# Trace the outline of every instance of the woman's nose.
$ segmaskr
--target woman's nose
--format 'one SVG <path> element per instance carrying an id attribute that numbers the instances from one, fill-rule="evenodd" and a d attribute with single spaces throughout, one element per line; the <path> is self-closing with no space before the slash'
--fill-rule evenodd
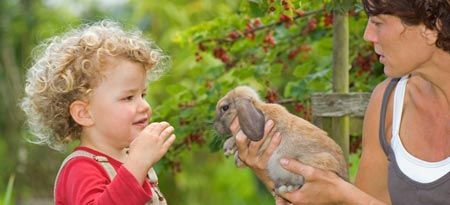
<path id="1" fill-rule="evenodd" d="M 363 35 L 365 41 L 376 43 L 377 39 L 377 38 L 375 30 L 375 25 L 369 20 L 367 23 L 364 33 L 364 37 Z"/>

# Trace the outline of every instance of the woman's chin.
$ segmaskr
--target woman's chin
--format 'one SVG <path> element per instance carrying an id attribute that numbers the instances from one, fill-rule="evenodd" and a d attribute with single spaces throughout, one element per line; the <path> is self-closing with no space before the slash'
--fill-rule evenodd
<path id="1" fill-rule="evenodd" d="M 393 69 L 389 66 L 384 66 L 384 74 L 388 77 L 393 78 L 397 78 L 405 76 L 408 73 L 402 73 L 397 71 L 399 70 Z"/>

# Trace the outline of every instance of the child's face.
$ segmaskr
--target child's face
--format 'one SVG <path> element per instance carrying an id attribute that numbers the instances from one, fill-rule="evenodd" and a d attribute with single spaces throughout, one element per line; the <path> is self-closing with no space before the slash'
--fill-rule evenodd
<path id="1" fill-rule="evenodd" d="M 146 127 L 151 116 L 151 108 L 144 98 L 146 91 L 146 73 L 143 65 L 123 58 L 115 58 L 110 57 L 107 62 L 104 69 L 104 77 L 98 86 L 93 91 L 89 104 L 89 109 L 93 118 L 94 124 L 91 128 L 96 136 L 94 138 L 104 141 L 100 143 L 106 143 L 112 146 L 122 148 L 127 147 L 132 140 Z"/>

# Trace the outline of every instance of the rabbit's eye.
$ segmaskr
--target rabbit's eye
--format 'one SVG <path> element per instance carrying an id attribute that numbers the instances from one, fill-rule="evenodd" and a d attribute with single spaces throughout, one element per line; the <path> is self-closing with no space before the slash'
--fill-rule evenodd
<path id="1" fill-rule="evenodd" d="M 224 112 L 228 110 L 229 109 L 229 105 L 225 105 L 221 107 L 221 110 Z"/>

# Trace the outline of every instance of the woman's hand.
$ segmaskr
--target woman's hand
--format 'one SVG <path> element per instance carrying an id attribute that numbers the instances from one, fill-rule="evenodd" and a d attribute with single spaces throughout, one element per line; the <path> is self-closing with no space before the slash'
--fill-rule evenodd
<path id="1" fill-rule="evenodd" d="M 236 144 L 238 149 L 239 159 L 252 169 L 255 173 L 270 190 L 272 190 L 274 186 L 274 182 L 269 178 L 267 171 L 267 161 L 281 141 L 281 137 L 279 133 L 271 132 L 274 125 L 273 120 L 268 120 L 265 125 L 264 132 L 264 136 L 262 140 L 258 141 L 250 141 L 244 133 L 240 129 L 239 124 L 237 116 L 231 124 L 230 129 L 235 136 L 236 134 Z M 265 150 L 261 150 L 265 140 L 268 136 L 270 140 L 269 144 Z"/>
<path id="2" fill-rule="evenodd" d="M 287 170 L 293 173 L 304 176 L 305 182 L 301 188 L 293 192 L 285 193 L 280 195 L 284 200 L 280 199 L 276 199 L 276 205 L 285 205 L 292 204 L 296 205 L 311 204 L 359 204 L 382 205 L 386 205 L 386 204 L 362 191 L 352 184 L 345 181 L 333 172 L 323 170 L 306 165 L 294 159 L 281 159 L 280 164 Z"/>
<path id="3" fill-rule="evenodd" d="M 283 159 L 279 162 L 285 169 L 293 173 L 304 176 L 305 182 L 301 188 L 293 192 L 280 194 L 280 196 L 295 205 L 306 204 L 339 204 L 343 203 L 345 194 L 349 188 L 354 187 L 336 175 L 334 172 L 319 169 L 301 163 L 294 159 Z M 278 204 L 284 204 L 283 202 Z"/>

